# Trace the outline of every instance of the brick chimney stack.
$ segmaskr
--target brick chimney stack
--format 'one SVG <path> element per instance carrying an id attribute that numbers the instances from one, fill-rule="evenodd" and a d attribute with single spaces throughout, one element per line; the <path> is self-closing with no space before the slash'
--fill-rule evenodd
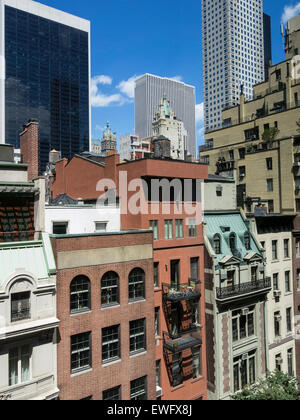
<path id="1" fill-rule="evenodd" d="M 29 120 L 28 124 L 23 126 L 23 131 L 20 135 L 20 143 L 21 155 L 22 163 L 28 164 L 28 181 L 35 179 L 39 176 L 39 123 L 33 120 Z"/>

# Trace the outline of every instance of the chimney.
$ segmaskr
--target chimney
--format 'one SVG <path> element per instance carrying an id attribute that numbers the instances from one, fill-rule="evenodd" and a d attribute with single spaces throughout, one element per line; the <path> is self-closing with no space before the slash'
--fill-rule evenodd
<path id="1" fill-rule="evenodd" d="M 21 162 L 28 164 L 28 180 L 31 181 L 34 179 L 38 178 L 39 174 L 39 126 L 38 122 L 33 120 L 29 120 L 28 124 L 23 126 L 23 131 L 20 135 Z"/>

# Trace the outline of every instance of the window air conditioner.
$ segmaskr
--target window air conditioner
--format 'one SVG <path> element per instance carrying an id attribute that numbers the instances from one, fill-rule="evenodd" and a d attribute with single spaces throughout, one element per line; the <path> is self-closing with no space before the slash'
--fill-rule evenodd
<path id="1" fill-rule="evenodd" d="M 242 357 L 242 361 L 244 361 L 248 360 L 249 356 L 249 354 L 243 354 Z"/>
<path id="2" fill-rule="evenodd" d="M 249 308 L 244 308 L 246 309 L 242 309 L 242 314 L 243 316 L 247 316 L 249 313 Z"/>
<path id="3" fill-rule="evenodd" d="M 281 322 L 282 320 L 282 316 L 275 316 L 275 321 L 277 322 Z"/>
<path id="4" fill-rule="evenodd" d="M 277 290 L 275 290 L 274 293 L 274 297 L 280 297 L 281 295 L 281 291 Z"/>

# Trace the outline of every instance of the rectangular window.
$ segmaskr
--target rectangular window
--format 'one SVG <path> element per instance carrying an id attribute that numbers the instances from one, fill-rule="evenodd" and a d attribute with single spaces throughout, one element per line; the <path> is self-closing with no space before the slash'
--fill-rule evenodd
<path id="1" fill-rule="evenodd" d="M 268 210 L 270 214 L 274 213 L 274 201 L 272 200 L 268 200 Z"/>
<path id="2" fill-rule="evenodd" d="M 281 371 L 282 369 L 282 356 L 281 354 L 277 354 L 275 357 L 275 364 L 276 370 Z"/>
<path id="3" fill-rule="evenodd" d="M 234 390 L 234 392 L 238 392 L 247 386 L 252 385 L 256 382 L 256 352 L 254 351 L 247 354 L 234 358 L 233 363 Z"/>
<path id="4" fill-rule="evenodd" d="M 165 220 L 164 224 L 165 228 L 165 240 L 169 240 L 173 239 L 173 220 Z"/>
<path id="5" fill-rule="evenodd" d="M 177 239 L 182 238 L 184 237 L 183 228 L 183 220 L 175 220 L 175 231 L 176 237 Z"/>
<path id="6" fill-rule="evenodd" d="M 179 286 L 180 280 L 180 260 L 173 260 L 175 261 L 171 261 L 171 286 L 176 288 L 177 287 Z"/>
<path id="7" fill-rule="evenodd" d="M 245 166 L 241 166 L 240 168 L 239 166 L 239 178 L 241 179 L 245 177 L 246 175 L 246 168 Z"/>
<path id="8" fill-rule="evenodd" d="M 196 219 L 189 219 L 189 237 L 196 237 L 197 235 L 196 223 Z"/>
<path id="9" fill-rule="evenodd" d="M 290 271 L 286 271 L 285 274 L 285 292 L 287 293 L 291 292 L 291 286 L 290 275 Z"/>
<path id="10" fill-rule="evenodd" d="M 154 287 L 157 288 L 159 287 L 159 264 L 160 263 L 156 262 L 154 264 Z"/>
<path id="11" fill-rule="evenodd" d="M 273 179 L 267 179 L 267 191 L 269 192 L 273 192 L 274 190 Z"/>
<path id="12" fill-rule="evenodd" d="M 95 222 L 95 232 L 98 233 L 105 233 L 107 230 L 107 224 L 109 223 L 105 222 Z"/>
<path id="13" fill-rule="evenodd" d="M 292 310 L 291 308 L 287 308 L 286 311 L 286 323 L 287 333 L 290 333 L 292 330 Z"/>
<path id="14" fill-rule="evenodd" d="M 120 325 L 116 325 L 118 326 L 114 326 L 102 329 L 102 361 L 104 364 L 107 363 L 120 359 Z"/>
<path id="15" fill-rule="evenodd" d="M 284 258 L 289 258 L 290 256 L 289 243 L 289 239 L 285 239 L 284 242 Z"/>
<path id="16" fill-rule="evenodd" d="M 155 336 L 158 337 L 160 336 L 160 307 L 156 307 L 155 310 Z"/>
<path id="17" fill-rule="evenodd" d="M 68 232 L 68 222 L 53 222 L 53 234 L 58 235 L 66 235 Z"/>
<path id="18" fill-rule="evenodd" d="M 191 277 L 192 281 L 198 281 L 199 279 L 199 258 L 197 257 L 195 257 L 190 259 L 190 269 Z"/>
<path id="19" fill-rule="evenodd" d="M 71 373 L 75 373 L 79 371 L 88 369 L 92 367 L 91 354 L 91 333 L 90 332 L 86 333 L 80 334 L 71 337 Z"/>
<path id="20" fill-rule="evenodd" d="M 299 258 L 300 256 L 300 240 L 298 237 L 296 240 L 296 257 Z"/>
<path id="21" fill-rule="evenodd" d="M 27 382 L 29 381 L 31 376 L 30 371 L 31 349 L 29 345 L 25 345 L 18 348 L 14 348 L 9 351 L 9 386 L 12 386 Z"/>
<path id="22" fill-rule="evenodd" d="M 273 276 L 273 291 L 278 291 L 279 289 L 279 275 L 278 273 L 274 273 Z"/>
<path id="23" fill-rule="evenodd" d="M 274 331 L 275 337 L 280 337 L 281 333 L 281 319 L 280 312 L 276 312 L 274 315 Z"/>
<path id="24" fill-rule="evenodd" d="M 202 376 L 201 355 L 201 349 L 199 346 L 198 348 L 194 348 L 192 351 L 193 355 L 193 380 Z"/>
<path id="25" fill-rule="evenodd" d="M 16 322 L 26 320 L 31 318 L 30 303 L 31 293 L 29 292 L 25 292 L 21 293 L 11 294 L 11 322 Z"/>
<path id="26" fill-rule="evenodd" d="M 296 281 L 297 283 L 297 290 L 300 291 L 300 269 L 297 269 L 297 274 L 296 272 L 297 277 Z"/>
<path id="27" fill-rule="evenodd" d="M 131 381 L 130 386 L 131 391 L 130 394 L 130 399 L 138 401 L 139 400 L 147 400 L 147 377 L 142 377 L 144 378 L 137 379 L 133 381 Z"/>
<path id="28" fill-rule="evenodd" d="M 296 211 L 299 212 L 300 212 L 300 199 L 296 199 Z"/>
<path id="29" fill-rule="evenodd" d="M 266 161 L 266 165 L 268 170 L 273 170 L 273 159 L 271 158 L 267 158 Z"/>
<path id="30" fill-rule="evenodd" d="M 138 320 L 130 322 L 130 353 L 132 354 L 146 351 L 146 319 L 140 319 L 142 320 Z"/>
<path id="31" fill-rule="evenodd" d="M 290 376 L 294 376 L 293 359 L 293 349 L 289 349 L 287 353 L 287 359 L 288 369 L 288 373 Z"/>
<path id="32" fill-rule="evenodd" d="M 153 238 L 155 241 L 159 239 L 158 225 L 158 221 L 157 220 L 153 220 L 149 222 L 150 224 L 150 228 L 153 232 Z"/>
<path id="33" fill-rule="evenodd" d="M 272 241 L 272 259 L 273 261 L 278 259 L 278 251 L 277 253 L 278 241 L 276 240 L 274 241 Z"/>
<path id="34" fill-rule="evenodd" d="M 103 400 L 122 400 L 121 390 L 121 386 L 120 386 L 113 388 L 109 390 L 103 391 Z"/>
<path id="35" fill-rule="evenodd" d="M 161 361 L 159 360 L 160 361 L 156 361 L 156 385 L 157 387 L 161 387 Z"/>
<path id="36" fill-rule="evenodd" d="M 233 343 L 255 335 L 255 307 L 254 306 L 241 310 L 233 311 L 232 316 L 232 331 Z"/>

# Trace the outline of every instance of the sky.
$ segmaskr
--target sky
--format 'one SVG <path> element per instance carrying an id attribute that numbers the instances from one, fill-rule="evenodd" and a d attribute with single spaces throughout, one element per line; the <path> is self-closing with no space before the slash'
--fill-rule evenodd
<path id="1" fill-rule="evenodd" d="M 101 139 L 107 120 L 119 137 L 129 133 L 134 134 L 134 81 L 137 76 L 149 73 L 164 77 L 174 77 L 196 87 L 196 99 L 197 141 L 199 146 L 203 141 L 203 118 L 201 24 L 201 0 L 175 0 L 163 2 L 159 0 L 106 0 L 39 0 L 39 2 L 89 20 L 91 24 L 92 110 L 92 139 Z M 280 30 L 280 23 L 300 13 L 300 1 L 286 0 L 264 0 L 264 12 L 270 15 L 272 20 L 272 38 L 273 64 L 284 59 L 283 42 Z"/>

